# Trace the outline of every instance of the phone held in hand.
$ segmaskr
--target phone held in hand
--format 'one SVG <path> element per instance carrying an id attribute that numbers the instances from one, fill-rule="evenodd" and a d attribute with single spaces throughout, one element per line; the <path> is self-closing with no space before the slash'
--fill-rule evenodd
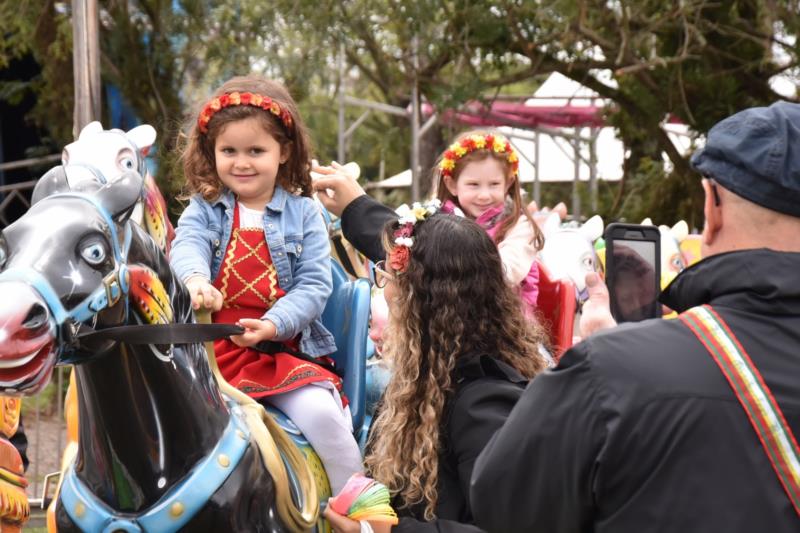
<path id="1" fill-rule="evenodd" d="M 661 316 L 661 306 L 658 300 L 660 289 L 660 234 L 657 227 L 632 224 L 613 223 L 606 227 L 604 237 L 606 244 L 606 281 L 609 291 L 611 312 L 617 322 L 633 322 Z"/>

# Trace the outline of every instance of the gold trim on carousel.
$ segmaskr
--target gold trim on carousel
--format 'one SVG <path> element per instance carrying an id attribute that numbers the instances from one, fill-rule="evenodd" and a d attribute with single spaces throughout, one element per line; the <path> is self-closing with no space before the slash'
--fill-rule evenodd
<path id="1" fill-rule="evenodd" d="M 0 515 L 4 521 L 15 522 L 24 522 L 28 520 L 30 515 L 30 509 L 27 497 L 24 490 L 18 487 L 0 480 Z"/>

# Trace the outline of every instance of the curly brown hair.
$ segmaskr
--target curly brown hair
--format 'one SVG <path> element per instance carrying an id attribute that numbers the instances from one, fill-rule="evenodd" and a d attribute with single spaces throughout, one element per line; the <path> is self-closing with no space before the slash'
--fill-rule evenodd
<path id="1" fill-rule="evenodd" d="M 285 87 L 278 82 L 256 75 L 230 78 L 210 98 L 233 92 L 250 92 L 271 98 L 291 114 L 293 124 L 290 132 L 279 118 L 267 111 L 250 105 L 238 105 L 226 107 L 214 113 L 208 125 L 207 133 L 200 132 L 197 121 L 202 105 L 193 116 L 189 135 L 181 156 L 184 170 L 186 195 L 199 194 L 208 201 L 218 198 L 224 186 L 217 175 L 215 161 L 215 140 L 228 123 L 255 117 L 260 121 L 266 131 L 277 140 L 283 150 L 289 150 L 289 156 L 286 162 L 280 165 L 276 183 L 291 193 L 298 192 L 304 196 L 311 196 L 312 192 L 310 172 L 311 162 L 311 146 L 307 131 L 301 119 L 295 102 Z"/>
<path id="2" fill-rule="evenodd" d="M 395 277 L 394 286 L 396 297 L 390 304 L 389 322 L 385 334 L 384 354 L 393 365 L 393 376 L 384 394 L 382 409 L 375 420 L 365 461 L 371 475 L 400 497 L 405 507 L 424 503 L 426 519 L 433 519 L 438 496 L 438 454 L 445 436 L 440 433 L 443 411 L 454 390 L 453 372 L 458 359 L 469 354 L 488 354 L 508 364 L 530 379 L 547 366 L 538 349 L 545 337 L 541 327 L 524 317 L 518 296 L 505 280 L 498 250 L 485 231 L 473 221 L 452 215 L 437 214 L 415 226 L 414 241 L 407 270 Z M 389 252 L 397 222 L 391 222 L 384 231 L 384 246 Z"/>
<path id="3" fill-rule="evenodd" d="M 502 165 L 505 170 L 506 182 L 509 186 L 508 193 L 512 201 L 512 210 L 507 217 L 503 220 L 494 236 L 495 243 L 499 244 L 505 237 L 508 231 L 516 224 L 520 217 L 524 215 L 532 226 L 534 234 L 534 244 L 540 251 L 544 245 L 544 236 L 526 208 L 522 205 L 521 186 L 518 176 L 512 176 L 512 168 L 505 154 L 498 154 L 487 148 L 472 151 L 457 159 L 452 174 L 452 180 L 456 183 L 464 168 L 471 162 L 479 162 L 489 158 L 493 158 Z M 445 182 L 445 176 L 439 169 L 439 165 L 444 157 L 444 151 L 438 159 L 434 167 L 434 179 L 437 183 L 436 191 L 438 199 L 443 203 L 448 200 L 452 201 L 455 205 L 459 205 L 458 198 L 451 193 Z M 484 135 L 492 134 L 505 137 L 501 134 L 486 130 L 472 130 L 463 133 L 456 137 L 454 144 L 472 135 Z"/>

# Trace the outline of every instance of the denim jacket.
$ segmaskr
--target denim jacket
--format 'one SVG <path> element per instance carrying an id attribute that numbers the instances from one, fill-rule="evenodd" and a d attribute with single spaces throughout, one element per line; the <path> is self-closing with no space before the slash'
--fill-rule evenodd
<path id="1" fill-rule="evenodd" d="M 263 222 L 265 237 L 272 260 L 278 276 L 278 284 L 286 293 L 261 317 L 274 323 L 277 329 L 276 341 L 290 340 L 301 332 L 300 350 L 312 356 L 328 355 L 336 350 L 333 335 L 321 324 L 320 317 L 332 290 L 332 278 L 330 268 L 330 247 L 324 223 L 317 207 L 312 199 L 291 194 L 276 185 L 272 199 L 266 207 Z M 217 200 L 208 202 L 198 195 L 194 196 L 180 217 L 170 255 L 170 263 L 178 278 L 183 281 L 194 275 L 201 275 L 212 281 L 217 278 L 232 232 L 235 196 L 226 188 Z"/>

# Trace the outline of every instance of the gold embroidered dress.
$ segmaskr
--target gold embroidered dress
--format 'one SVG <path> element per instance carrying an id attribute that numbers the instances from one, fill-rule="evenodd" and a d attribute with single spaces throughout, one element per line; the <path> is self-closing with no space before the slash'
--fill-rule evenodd
<path id="1" fill-rule="evenodd" d="M 259 319 L 280 298 L 287 294 L 279 286 L 277 273 L 272 261 L 262 228 L 239 228 L 239 205 L 234 208 L 233 230 L 219 273 L 213 284 L 223 294 L 223 307 L 211 317 L 215 323 L 234 323 L 243 318 Z M 254 398 L 259 398 L 292 390 L 313 382 L 330 381 L 341 392 L 341 379 L 334 373 L 320 366 L 285 353 L 267 354 L 251 348 L 239 347 L 227 338 L 215 342 L 214 346 L 220 370 L 224 378 L 232 385 Z M 292 350 L 297 350 L 297 339 L 283 343 Z"/>

